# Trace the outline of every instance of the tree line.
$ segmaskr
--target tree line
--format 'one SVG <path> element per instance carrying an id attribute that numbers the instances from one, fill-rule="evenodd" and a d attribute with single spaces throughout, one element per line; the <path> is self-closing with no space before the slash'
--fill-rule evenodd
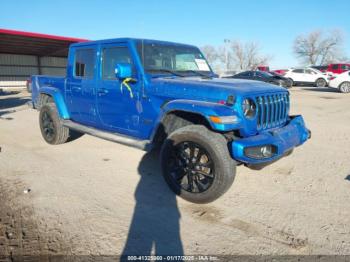
<path id="1" fill-rule="evenodd" d="M 324 65 L 337 62 L 345 62 L 349 60 L 345 55 L 343 46 L 344 42 L 344 37 L 342 32 L 338 30 L 334 30 L 325 32 L 320 30 L 316 30 L 306 34 L 298 35 L 293 42 L 293 53 L 303 66 L 314 65 Z M 271 60 L 273 56 L 262 54 L 260 46 L 257 42 L 244 42 L 237 40 L 233 40 L 225 39 L 223 46 L 215 47 L 211 45 L 206 45 L 201 48 L 211 66 L 218 72 L 230 71 L 255 70 L 260 65 L 267 65 Z"/>

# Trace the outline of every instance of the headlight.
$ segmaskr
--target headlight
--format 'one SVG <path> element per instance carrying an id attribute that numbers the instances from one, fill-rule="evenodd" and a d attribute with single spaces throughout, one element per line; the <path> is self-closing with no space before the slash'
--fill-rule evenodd
<path id="1" fill-rule="evenodd" d="M 245 99 L 242 104 L 242 109 L 245 117 L 250 118 L 254 118 L 256 114 L 256 106 L 255 102 L 251 99 L 247 98 L 249 99 Z"/>

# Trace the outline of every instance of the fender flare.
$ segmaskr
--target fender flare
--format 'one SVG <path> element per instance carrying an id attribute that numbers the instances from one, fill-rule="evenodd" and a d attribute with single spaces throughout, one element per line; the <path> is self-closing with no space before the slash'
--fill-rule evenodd
<path id="1" fill-rule="evenodd" d="M 57 88 L 50 86 L 42 86 L 44 87 L 40 87 L 39 95 L 44 94 L 48 95 L 52 97 L 54 101 L 58 112 L 61 119 L 69 119 L 70 117 L 69 111 L 68 110 L 63 96 L 60 90 Z"/>
<path id="2" fill-rule="evenodd" d="M 161 109 L 161 114 L 158 120 L 159 125 L 162 121 L 169 113 L 179 111 L 192 113 L 200 115 L 206 119 L 210 125 L 213 130 L 220 131 L 228 131 L 241 128 L 241 121 L 239 115 L 234 108 L 224 105 L 217 103 L 201 101 L 191 100 L 186 100 L 181 99 L 177 100 L 173 100 L 163 105 Z M 231 116 L 233 115 L 237 116 L 239 120 L 237 123 L 230 123 L 226 124 L 220 123 L 215 123 L 211 121 L 210 116 L 216 116 L 220 117 L 227 116 Z"/>

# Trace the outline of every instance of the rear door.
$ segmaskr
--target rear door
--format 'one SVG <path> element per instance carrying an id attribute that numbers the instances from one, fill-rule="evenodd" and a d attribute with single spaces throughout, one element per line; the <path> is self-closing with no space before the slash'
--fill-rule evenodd
<path id="1" fill-rule="evenodd" d="M 131 64 L 135 69 L 131 51 L 126 43 L 116 43 L 114 44 L 102 44 L 100 52 L 101 56 L 100 61 L 100 74 L 97 92 L 97 109 L 100 122 L 104 129 L 132 136 L 136 136 L 139 128 L 139 113 L 137 109 L 137 105 L 139 100 L 140 81 L 129 81 L 125 84 L 123 84 L 124 79 L 117 79 L 115 73 L 115 68 L 118 63 L 126 63 Z M 136 70 L 133 69 L 133 78 L 136 79 Z"/>
<path id="2" fill-rule="evenodd" d="M 303 81 L 310 83 L 311 83 L 315 82 L 318 77 L 317 73 L 314 71 L 310 69 L 305 69 L 305 73 L 304 76 L 305 80 Z"/>
<path id="3" fill-rule="evenodd" d="M 71 75 L 67 78 L 67 87 L 66 94 L 72 120 L 79 123 L 90 125 L 95 125 L 96 121 L 96 104 L 95 98 L 96 94 L 95 90 L 96 82 L 96 56 L 97 50 L 96 46 L 90 46 L 88 47 L 83 47 L 75 49 L 73 60 L 73 67 L 71 71 Z"/>

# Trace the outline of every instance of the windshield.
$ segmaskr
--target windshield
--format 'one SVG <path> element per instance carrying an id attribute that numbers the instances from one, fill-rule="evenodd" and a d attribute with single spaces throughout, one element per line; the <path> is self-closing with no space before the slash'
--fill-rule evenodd
<path id="1" fill-rule="evenodd" d="M 138 45 L 138 52 L 143 64 L 145 71 L 152 74 L 163 73 L 168 73 L 179 76 L 200 75 L 204 75 L 209 76 L 213 74 L 203 55 L 201 53 L 198 48 L 182 45 L 163 44 L 153 43 L 144 43 L 142 47 L 142 41 Z"/>

